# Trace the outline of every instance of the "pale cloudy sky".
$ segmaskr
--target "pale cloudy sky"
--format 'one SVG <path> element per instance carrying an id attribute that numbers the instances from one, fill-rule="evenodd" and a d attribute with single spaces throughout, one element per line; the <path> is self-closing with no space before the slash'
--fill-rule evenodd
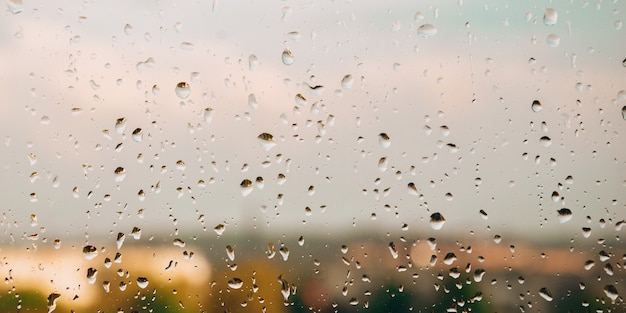
<path id="1" fill-rule="evenodd" d="M 283 231 L 338 233 L 373 230 L 398 233 L 405 222 L 413 234 L 475 233 L 489 237 L 497 233 L 542 236 L 558 233 L 579 237 L 581 226 L 598 228 L 601 217 L 613 224 L 624 218 L 625 180 L 623 135 L 626 125 L 620 110 L 626 103 L 624 76 L 623 5 L 616 3 L 485 2 L 463 1 L 452 4 L 407 1 L 379 2 L 288 2 L 200 1 L 76 2 L 59 7 L 43 1 L 27 1 L 14 7 L 10 0 L 0 20 L 0 89 L 6 101 L 0 108 L 4 144 L 1 151 L 3 232 L 17 238 L 38 233 L 41 237 L 110 236 L 139 226 L 149 233 L 183 231 L 194 234 L 226 222 L 228 232 Z M 244 197 L 238 187 L 243 179 L 255 180 L 260 175 L 265 185 Z M 278 144 L 268 152 L 261 148 L 257 136 L 264 132 L 272 134 Z M 438 211 L 448 220 L 439 233 L 429 227 L 428 218 Z M 565 206 L 573 211 L 573 219 L 561 226 L 555 212 Z M 187 99 L 178 98 L 174 89 L 179 82 L 189 82 L 191 93 Z M 417 34 L 423 24 L 432 24 L 438 32 L 428 39 Z M 544 23 L 544 11 L 553 7 L 559 15 L 553 26 Z M 294 63 L 286 66 L 280 58 L 286 48 L 293 53 Z M 392 144 L 386 148 L 379 144 L 379 133 L 388 133 Z M 116 182 L 113 171 L 120 166 L 126 170 L 125 180 Z M 116 133 L 115 121 L 123 116 L 127 122 L 123 133 Z M 141 127 L 144 139 L 137 143 L 130 133 Z M 414 183 L 422 196 L 410 195 L 406 184 Z M 542 102 L 542 111 L 531 111 L 533 99 Z M 204 118 L 205 107 L 213 109 L 210 124 Z M 544 135 L 552 140 L 548 147 L 539 141 Z M 277 183 L 279 173 L 288 177 L 284 184 Z M 347 74 L 352 76 L 352 84 L 341 84 Z M 299 93 L 307 99 L 304 105 L 295 100 Z M 386 170 L 378 165 L 381 158 L 387 158 Z M 555 190 L 564 200 L 551 200 Z M 488 213 L 487 221 L 478 214 L 481 209 Z"/>

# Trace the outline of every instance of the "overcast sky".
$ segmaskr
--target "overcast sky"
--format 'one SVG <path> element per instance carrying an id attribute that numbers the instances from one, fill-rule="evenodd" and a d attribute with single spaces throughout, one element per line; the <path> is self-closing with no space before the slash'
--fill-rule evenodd
<path id="1" fill-rule="evenodd" d="M 625 218 L 624 120 L 621 108 L 626 105 L 624 53 L 623 6 L 620 2 L 599 4 L 534 2 L 462 1 L 445 5 L 415 1 L 301 2 L 188 1 L 78 2 L 60 8 L 46 1 L 8 1 L 0 19 L 0 89 L 5 103 L 0 106 L 2 207 L 3 244 L 33 234 L 48 237 L 110 236 L 139 226 L 149 233 L 173 233 L 176 229 L 196 234 L 225 222 L 227 232 L 300 232 L 329 234 L 364 231 L 401 232 L 404 223 L 412 234 L 474 233 L 481 235 L 545 236 L 560 233 L 568 237 L 581 236 L 581 227 L 599 228 L 602 217 L 611 225 Z M 447 219 L 442 231 L 432 230 L 427 220 L 437 211 Z M 265 151 L 257 138 L 262 133 L 272 134 L 276 145 Z M 556 210 L 566 207 L 574 213 L 571 220 L 561 225 Z M 179 81 L 189 84 L 190 95 L 183 99 L 174 92 Z M 239 184 L 246 178 L 254 182 L 253 191 L 244 197 Z M 558 18 L 543 19 L 547 9 L 554 9 Z M 389 135 L 390 145 L 380 143 L 380 132 Z M 118 118 L 126 118 L 125 129 L 114 127 Z M 125 168 L 124 180 L 115 177 L 117 167 Z M 138 127 L 143 131 L 141 141 L 131 135 Z M 541 110 L 530 109 L 534 100 L 541 102 Z M 409 193 L 408 183 L 416 185 L 417 195 Z M 282 58 L 290 50 L 293 64 Z M 284 174 L 286 181 L 279 185 L 278 174 Z"/>

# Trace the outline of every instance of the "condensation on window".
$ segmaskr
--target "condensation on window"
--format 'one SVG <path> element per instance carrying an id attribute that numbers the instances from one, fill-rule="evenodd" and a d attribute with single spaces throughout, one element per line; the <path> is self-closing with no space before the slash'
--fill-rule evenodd
<path id="1" fill-rule="evenodd" d="M 1 173 L 0 203 L 0 311 L 75 312 L 624 312 L 626 249 L 622 237 L 626 220 L 626 79 L 626 60 L 623 21 L 626 9 L 621 1 L 453 1 L 156 1 L 74 1 L 63 3 L 22 0 L 4 0 L 0 14 Z"/>

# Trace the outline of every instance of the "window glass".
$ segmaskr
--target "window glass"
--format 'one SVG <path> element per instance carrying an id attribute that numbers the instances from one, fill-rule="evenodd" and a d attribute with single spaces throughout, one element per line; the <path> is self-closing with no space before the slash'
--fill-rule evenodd
<path id="1" fill-rule="evenodd" d="M 0 242 L 1 274 L 0 311 L 126 312 L 624 312 L 626 249 L 621 238 L 626 220 L 626 87 L 626 43 L 622 23 L 626 9 L 621 1 L 216 1 L 75 1 L 67 2 L 5 0 L 0 20 L 1 167 Z"/>

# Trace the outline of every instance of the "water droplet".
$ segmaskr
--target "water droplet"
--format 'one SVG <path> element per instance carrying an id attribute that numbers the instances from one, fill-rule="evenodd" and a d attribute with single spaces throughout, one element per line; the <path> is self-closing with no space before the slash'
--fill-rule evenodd
<path id="1" fill-rule="evenodd" d="M 216 233 L 216 234 L 221 236 L 223 233 L 225 229 L 225 225 L 223 224 L 217 224 L 219 225 L 215 226 L 214 230 Z"/>
<path id="2" fill-rule="evenodd" d="M 446 220 L 445 219 L 443 215 L 438 212 L 431 214 L 430 219 L 430 225 L 432 229 L 436 230 L 440 230 L 443 226 Z"/>
<path id="3" fill-rule="evenodd" d="M 299 105 L 304 106 L 308 105 L 307 99 L 301 94 L 299 92 L 295 97 L 295 102 Z"/>
<path id="4" fill-rule="evenodd" d="M 545 147 L 549 147 L 552 143 L 551 138 L 547 136 L 542 136 L 540 139 L 540 144 Z"/>
<path id="5" fill-rule="evenodd" d="M 53 312 L 56 308 L 56 303 L 58 299 L 61 295 L 57 293 L 51 293 L 47 298 L 47 303 L 48 313 L 49 313 Z"/>
<path id="6" fill-rule="evenodd" d="M 295 60 L 293 55 L 291 51 L 287 49 L 285 49 L 282 53 L 282 60 L 283 64 L 288 65 L 289 65 L 293 64 Z"/>
<path id="7" fill-rule="evenodd" d="M 544 11 L 543 23 L 546 25 L 554 25 L 557 23 L 558 17 L 558 12 L 555 10 L 557 9 L 549 8 L 545 8 Z"/>
<path id="8" fill-rule="evenodd" d="M 391 144 L 390 137 L 385 133 L 380 133 L 379 136 L 379 144 L 384 148 L 388 148 Z"/>
<path id="9" fill-rule="evenodd" d="M 126 24 L 124 27 L 124 33 L 127 35 L 131 35 L 133 32 L 133 28 L 130 24 Z"/>
<path id="10" fill-rule="evenodd" d="M 621 112 L 622 110 L 622 116 L 625 121 L 626 119 L 626 106 L 623 106 Z"/>
<path id="11" fill-rule="evenodd" d="M 407 186 L 408 192 L 411 195 L 416 195 L 416 197 L 419 193 L 418 189 L 414 183 L 413 182 L 409 182 Z"/>
<path id="12" fill-rule="evenodd" d="M 252 92 L 248 97 L 248 102 L 249 106 L 252 110 L 256 110 L 258 107 L 258 102 L 255 95 Z"/>
<path id="13" fill-rule="evenodd" d="M 136 279 L 138 287 L 142 288 L 140 289 L 144 289 L 148 286 L 149 282 L 147 278 L 145 277 L 139 277 Z"/>
<path id="14" fill-rule="evenodd" d="M 539 294 L 539 295 L 547 301 L 552 301 L 553 299 L 552 293 L 545 287 L 544 287 L 540 289 Z"/>
<path id="15" fill-rule="evenodd" d="M 481 218 L 483 218 L 485 221 L 486 219 L 487 221 L 488 217 L 487 213 L 483 210 L 482 209 L 479 211 Z"/>
<path id="16" fill-rule="evenodd" d="M 119 284 L 119 290 L 121 291 L 125 291 L 127 287 L 127 284 L 123 281 L 122 280 Z"/>
<path id="17" fill-rule="evenodd" d="M 253 185 L 252 181 L 248 179 L 244 179 L 240 184 L 241 193 L 243 196 L 247 196 L 248 195 L 252 192 L 253 188 Z"/>
<path id="18" fill-rule="evenodd" d="M 212 122 L 213 110 L 212 108 L 208 107 L 203 110 L 203 118 L 205 123 L 209 124 Z"/>
<path id="19" fill-rule="evenodd" d="M 572 212 L 570 209 L 566 208 L 562 208 L 562 209 L 557 210 L 559 222 L 561 223 L 565 223 L 572 219 Z"/>
<path id="20" fill-rule="evenodd" d="M 7 4 L 9 11 L 13 14 L 17 14 L 22 12 L 23 10 L 23 1 L 21 0 L 7 0 Z"/>
<path id="21" fill-rule="evenodd" d="M 187 82 L 180 82 L 176 85 L 175 90 L 175 92 L 177 96 L 181 99 L 183 99 L 187 98 L 190 94 L 191 93 L 190 86 Z"/>
<path id="22" fill-rule="evenodd" d="M 287 261 L 289 256 L 289 251 L 287 247 L 283 246 L 279 249 L 279 251 L 284 261 Z"/>
<path id="23" fill-rule="evenodd" d="M 303 246 L 305 241 L 304 242 L 304 237 L 302 236 L 300 236 L 298 240 L 298 244 L 299 246 Z"/>
<path id="24" fill-rule="evenodd" d="M 254 70 L 257 67 L 258 63 L 258 57 L 254 54 L 250 54 L 248 58 L 249 68 L 250 71 Z"/>
<path id="25" fill-rule="evenodd" d="M 275 146 L 276 146 L 273 135 L 272 135 L 268 133 L 262 133 L 257 137 L 261 146 L 265 151 L 269 151 L 271 149 Z"/>
<path id="26" fill-rule="evenodd" d="M 358 299 L 353 297 L 353 298 L 350 299 L 349 303 L 350 305 L 355 306 L 359 304 L 359 300 Z"/>
<path id="27" fill-rule="evenodd" d="M 175 238 L 173 241 L 173 245 L 176 246 L 181 247 L 181 248 L 185 247 L 185 242 L 182 240 L 178 238 Z"/>
<path id="28" fill-rule="evenodd" d="M 132 133 L 132 137 L 134 141 L 139 142 L 141 142 L 143 138 L 143 133 L 141 128 L 136 128 Z"/>
<path id="29" fill-rule="evenodd" d="M 551 47 L 558 47 L 560 43 L 560 38 L 558 35 L 554 34 L 550 34 L 546 36 L 546 43 Z"/>
<path id="30" fill-rule="evenodd" d="M 613 304 L 614 304 L 619 295 L 619 294 L 615 286 L 613 285 L 606 285 L 603 289 L 603 290 L 608 298 L 610 298 Z"/>
<path id="31" fill-rule="evenodd" d="M 102 285 L 105 292 L 105 293 L 109 293 L 110 291 L 110 281 L 104 281 Z"/>
<path id="32" fill-rule="evenodd" d="M 532 103 L 531 108 L 533 112 L 538 112 L 542 110 L 542 105 L 540 101 L 538 100 L 534 100 Z"/>
<path id="33" fill-rule="evenodd" d="M 88 245 L 83 248 L 83 254 L 86 260 L 92 260 L 98 255 L 98 251 L 97 248 L 91 245 Z"/>
<path id="34" fill-rule="evenodd" d="M 235 252 L 231 245 L 227 245 L 226 248 L 227 255 L 230 260 L 233 261 L 234 261 L 235 257 Z"/>
<path id="35" fill-rule="evenodd" d="M 133 227 L 132 231 L 131 232 L 131 236 L 134 238 L 132 239 L 139 240 L 141 237 L 141 229 L 137 227 Z"/>
<path id="36" fill-rule="evenodd" d="M 433 36 L 436 34 L 437 34 L 437 30 L 435 26 L 431 24 L 423 24 L 418 27 L 417 32 L 418 36 L 420 36 L 426 38 Z"/>
<path id="37" fill-rule="evenodd" d="M 484 269 L 476 269 L 474 272 L 473 278 L 475 282 L 481 282 L 485 273 L 486 273 Z"/>
<path id="38" fill-rule="evenodd" d="M 120 231 L 117 235 L 116 244 L 118 250 L 121 249 L 122 246 L 124 242 L 125 238 L 125 234 L 121 232 Z"/>
<path id="39" fill-rule="evenodd" d="M 97 273 L 98 273 L 97 269 L 90 267 L 87 271 L 87 275 L 88 283 L 90 284 L 94 284 L 96 280 Z"/>
<path id="40" fill-rule="evenodd" d="M 584 238 L 589 238 L 591 234 L 591 228 L 587 227 L 583 227 L 582 229 L 582 233 Z"/>
<path id="41" fill-rule="evenodd" d="M 122 167 L 117 167 L 114 172 L 115 180 L 116 182 L 120 182 L 124 180 L 126 173 L 125 169 Z"/>
<path id="42" fill-rule="evenodd" d="M 395 259 L 397 259 L 399 255 L 399 254 L 394 243 L 395 242 L 390 242 L 388 247 L 392 257 Z"/>
<path id="43" fill-rule="evenodd" d="M 449 265 L 453 264 L 457 259 L 456 255 L 454 253 L 450 252 L 449 253 L 448 252 L 444 258 L 444 264 Z"/>
<path id="44" fill-rule="evenodd" d="M 347 89 L 348 89 L 352 88 L 354 80 L 353 76 L 349 74 L 347 74 L 342 78 L 341 83 L 342 88 Z"/>
<path id="45" fill-rule="evenodd" d="M 115 123 L 115 126 L 114 126 L 116 133 L 121 134 L 125 131 L 126 126 L 127 122 L 126 118 L 122 117 L 123 118 L 118 118 Z"/>
<path id="46" fill-rule="evenodd" d="M 243 281 L 239 278 L 231 278 L 228 282 L 228 286 L 233 289 L 240 289 L 243 285 Z"/>

